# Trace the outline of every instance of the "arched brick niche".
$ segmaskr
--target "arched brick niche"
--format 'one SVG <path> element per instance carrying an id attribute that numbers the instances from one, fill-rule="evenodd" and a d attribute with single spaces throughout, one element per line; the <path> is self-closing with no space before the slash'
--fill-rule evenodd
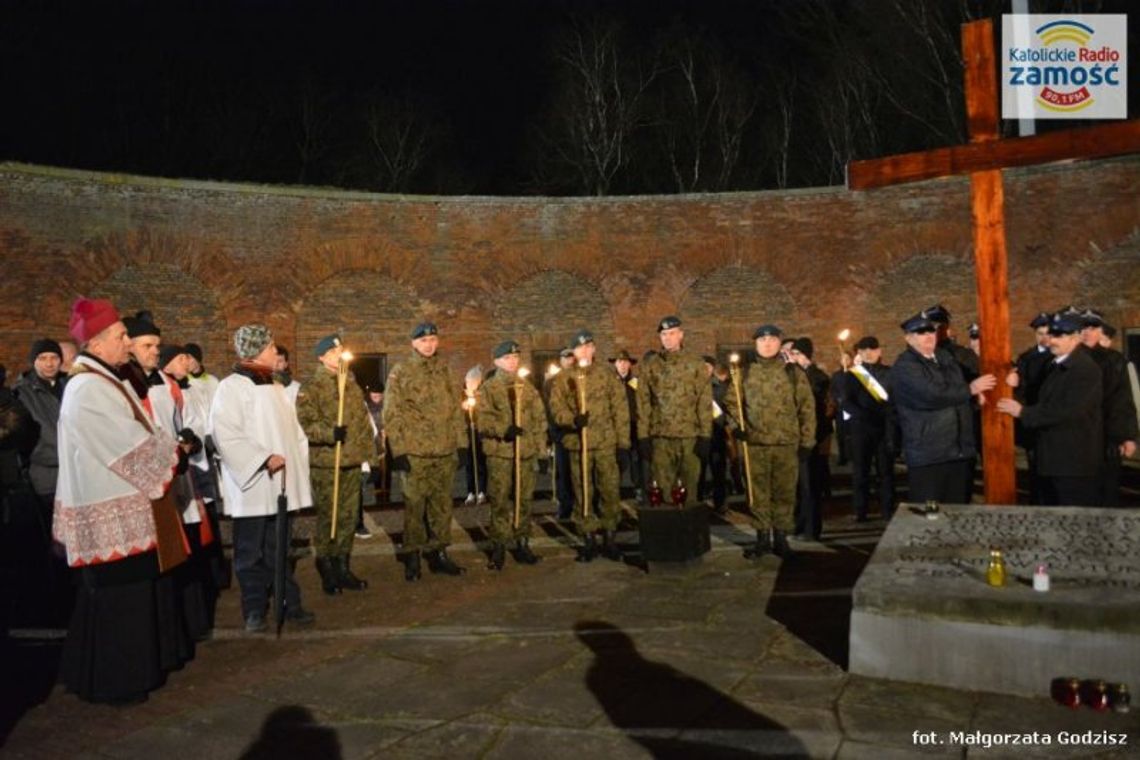
<path id="1" fill-rule="evenodd" d="M 110 299 L 125 317 L 143 309 L 151 311 L 166 343 L 197 342 L 203 347 L 205 365 L 222 370 L 232 363 L 234 356 L 225 317 L 215 294 L 205 283 L 172 263 L 151 262 L 123 266 L 93 288 L 89 296 Z"/>
<path id="2" fill-rule="evenodd" d="M 744 265 L 733 265 L 716 269 L 694 282 L 681 301 L 680 316 L 685 324 L 686 344 L 690 349 L 703 353 L 711 353 L 718 344 L 740 344 L 750 342 L 755 327 L 762 323 L 773 322 L 789 329 L 796 317 L 796 304 L 789 290 L 764 270 Z"/>
<path id="3" fill-rule="evenodd" d="M 863 317 L 865 332 L 890 342 L 901 334 L 899 325 L 903 320 L 924 308 L 940 303 L 950 311 L 955 329 L 961 337 L 959 342 L 965 342 L 966 327 L 976 319 L 976 284 L 972 260 L 968 257 L 942 253 L 917 253 L 880 272 L 875 278 L 866 300 L 866 310 Z"/>
<path id="4" fill-rule="evenodd" d="M 413 290 L 381 272 L 366 270 L 347 270 L 333 274 L 315 285 L 304 297 L 297 311 L 295 344 L 289 348 L 300 361 L 294 365 L 299 370 L 310 357 L 312 349 L 320 337 L 339 331 L 348 347 L 359 353 L 382 353 L 402 355 L 408 350 L 410 330 L 418 320 L 417 312 L 418 300 Z"/>
<path id="5" fill-rule="evenodd" d="M 493 340 L 512 338 L 520 342 L 526 352 L 555 350 L 567 344 L 573 333 L 584 326 L 593 332 L 600 356 L 604 359 L 614 348 L 614 327 L 611 307 L 593 282 L 562 270 L 551 270 L 528 277 L 507 290 L 492 310 Z"/>

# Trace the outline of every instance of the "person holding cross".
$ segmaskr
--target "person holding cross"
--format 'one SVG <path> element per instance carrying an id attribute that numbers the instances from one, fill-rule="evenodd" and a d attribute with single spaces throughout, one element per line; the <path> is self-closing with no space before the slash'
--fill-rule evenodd
<path id="1" fill-rule="evenodd" d="M 925 310 L 901 323 L 908 346 L 899 356 L 891 370 L 892 388 L 902 434 L 902 447 L 908 470 L 909 500 L 913 502 L 934 501 L 950 503 L 970 503 L 973 466 L 977 451 L 971 404 L 975 397 L 980 405 L 985 403 L 984 393 L 996 387 L 996 377 L 991 374 L 982 375 L 967 384 L 962 368 L 950 352 L 938 346 L 938 327 Z"/>

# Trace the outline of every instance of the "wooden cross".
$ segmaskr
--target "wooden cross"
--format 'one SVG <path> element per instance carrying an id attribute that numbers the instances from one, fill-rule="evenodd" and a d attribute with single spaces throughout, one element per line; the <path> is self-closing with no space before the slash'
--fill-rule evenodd
<path id="1" fill-rule="evenodd" d="M 962 25 L 965 91 L 970 144 L 850 163 L 847 169 L 847 186 L 854 191 L 965 173 L 970 175 L 972 214 L 982 372 L 996 374 L 999 384 L 982 410 L 982 436 L 985 500 L 991 504 L 1015 504 L 1016 496 L 1012 417 L 997 412 L 995 398 L 1011 395 L 1003 381 L 1012 355 L 1010 343 L 1006 238 L 1004 226 L 1002 169 L 1065 160 L 1100 158 L 1140 151 L 1140 119 L 1021 138 L 999 140 L 997 75 L 991 21 L 987 19 Z"/>

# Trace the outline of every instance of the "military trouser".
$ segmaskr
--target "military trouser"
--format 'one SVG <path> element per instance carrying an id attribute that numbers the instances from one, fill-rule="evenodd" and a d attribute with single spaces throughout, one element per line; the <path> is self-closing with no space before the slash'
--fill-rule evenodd
<path id="1" fill-rule="evenodd" d="M 582 451 L 569 449 L 570 467 L 576 503 L 572 516 L 573 522 L 581 534 L 593 532 L 599 528 L 612 531 L 616 529 L 620 516 L 620 478 L 615 449 L 606 448 L 588 451 L 588 475 L 590 479 L 590 504 L 583 498 L 582 483 Z M 593 503 L 596 496 L 600 502 L 600 517 L 594 514 Z"/>
<path id="2" fill-rule="evenodd" d="M 794 509 L 799 469 L 798 451 L 796 445 L 759 445 L 750 443 L 747 447 L 747 455 L 750 461 L 753 502 L 751 508 L 753 523 L 758 530 L 775 529 L 790 533 L 794 530 Z"/>
<path id="3" fill-rule="evenodd" d="M 316 515 L 315 533 L 312 540 L 315 556 L 320 557 L 348 557 L 351 551 L 360 508 L 362 474 L 359 465 L 353 467 L 343 467 L 340 471 L 335 540 L 330 538 L 332 519 L 332 502 L 334 470 L 330 468 L 311 468 L 310 474 Z"/>
<path id="4" fill-rule="evenodd" d="M 535 457 L 522 458 L 520 464 L 519 517 L 515 526 L 514 458 L 487 457 L 490 504 L 490 538 L 497 543 L 506 543 L 531 536 L 531 512 L 536 477 L 535 472 Z"/>
<path id="5" fill-rule="evenodd" d="M 672 487 L 679 478 L 687 489 L 686 506 L 691 506 L 696 502 L 701 466 L 701 461 L 696 452 L 696 438 L 674 438 L 654 437 L 652 441 L 651 458 L 651 476 L 665 494 L 671 493 Z"/>
<path id="6" fill-rule="evenodd" d="M 455 456 L 425 457 L 408 455 L 410 471 L 403 473 L 403 490 L 405 505 L 403 551 L 435 550 L 450 545 L 452 513 L 452 490 L 457 462 Z"/>

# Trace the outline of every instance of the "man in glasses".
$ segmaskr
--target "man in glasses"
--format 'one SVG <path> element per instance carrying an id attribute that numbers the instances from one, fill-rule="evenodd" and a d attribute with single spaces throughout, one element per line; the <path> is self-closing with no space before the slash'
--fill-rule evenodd
<path id="1" fill-rule="evenodd" d="M 921 312 L 901 323 L 908 348 L 900 354 L 891 372 L 894 397 L 901 429 L 903 451 L 908 470 L 909 500 L 920 502 L 930 500 L 952 503 L 969 503 L 971 495 L 969 485 L 977 451 L 972 418 L 972 399 L 977 398 L 979 404 L 985 404 L 984 393 L 996 387 L 996 378 L 991 374 L 981 375 L 967 384 L 961 367 L 950 352 L 939 346 L 936 324 L 926 312 Z"/>

